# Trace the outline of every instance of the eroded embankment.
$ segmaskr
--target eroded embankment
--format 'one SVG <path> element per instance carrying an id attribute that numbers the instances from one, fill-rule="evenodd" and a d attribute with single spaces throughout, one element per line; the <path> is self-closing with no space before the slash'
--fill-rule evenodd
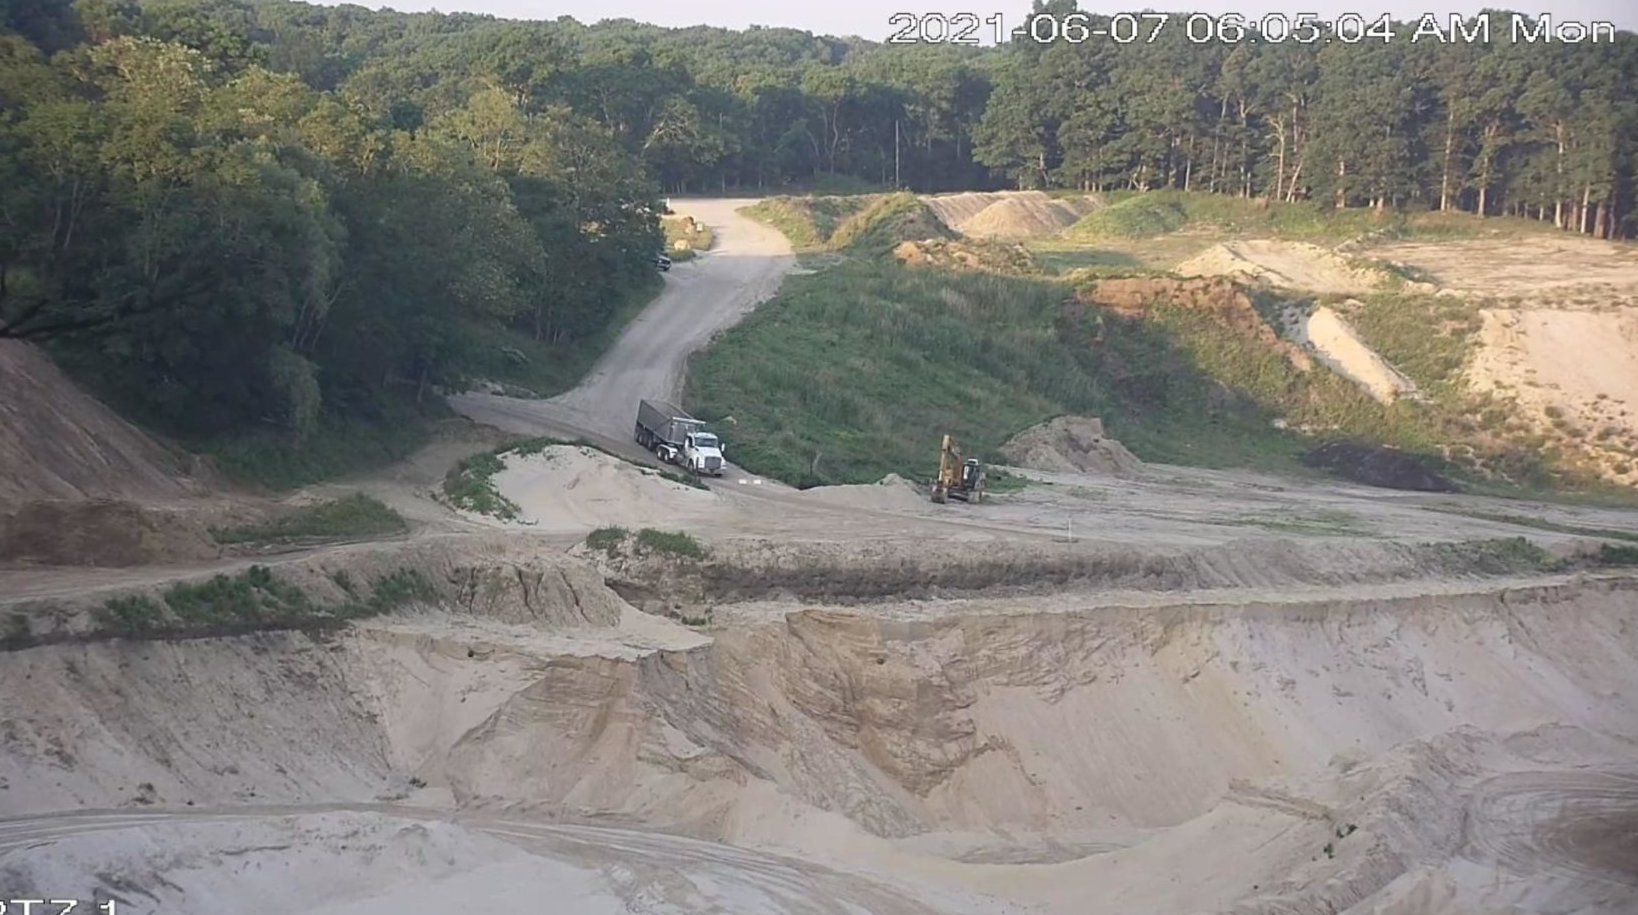
<path id="1" fill-rule="evenodd" d="M 719 546 L 702 562 L 676 562 L 665 556 L 637 556 L 581 549 L 628 601 L 658 609 L 779 598 L 849 604 L 973 595 L 1049 595 L 1066 589 L 1174 592 L 1224 588 L 1280 589 L 1298 586 L 1334 586 L 1540 573 L 1578 564 L 1573 556 L 1553 556 L 1524 539 L 1434 543 L 1268 538 L 1201 547 L 1169 547 L 1152 544 L 1013 542 L 984 543 L 981 547 L 933 541 L 910 543 L 857 542 L 829 544 L 740 541 Z"/>

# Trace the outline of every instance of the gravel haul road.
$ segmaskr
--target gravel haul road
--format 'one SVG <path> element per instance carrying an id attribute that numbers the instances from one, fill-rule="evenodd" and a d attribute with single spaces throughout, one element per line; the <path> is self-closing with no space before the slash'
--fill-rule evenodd
<path id="1" fill-rule="evenodd" d="M 629 443 L 638 400 L 645 398 L 680 400 L 687 357 L 776 293 L 785 275 L 797 266 L 789 244 L 780 233 L 735 212 L 754 200 L 730 199 L 673 200 L 674 210 L 709 225 L 718 243 L 696 260 L 675 264 L 666 276 L 664 291 L 630 326 L 576 389 L 551 399 L 536 401 L 488 394 L 466 393 L 448 398 L 455 410 L 477 421 L 519 433 L 585 436 L 592 440 Z"/>

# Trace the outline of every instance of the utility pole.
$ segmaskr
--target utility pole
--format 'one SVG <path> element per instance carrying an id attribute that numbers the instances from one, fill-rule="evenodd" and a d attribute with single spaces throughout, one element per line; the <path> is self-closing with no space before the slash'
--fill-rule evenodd
<path id="1" fill-rule="evenodd" d="M 900 122 L 898 118 L 895 118 L 895 143 L 894 158 L 895 190 L 901 189 L 900 178 Z"/>

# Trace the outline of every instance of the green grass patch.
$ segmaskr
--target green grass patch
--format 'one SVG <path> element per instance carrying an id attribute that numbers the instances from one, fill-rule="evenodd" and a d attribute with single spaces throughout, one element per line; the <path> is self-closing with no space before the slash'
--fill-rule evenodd
<path id="1" fill-rule="evenodd" d="M 601 356 L 609 350 L 626 328 L 653 300 L 663 286 L 663 280 L 655 273 L 647 276 L 613 305 L 601 329 L 582 338 L 558 342 L 537 339 L 518 330 L 499 328 L 470 328 L 463 334 L 461 363 L 465 376 L 498 382 L 513 396 L 547 398 L 573 389 Z"/>
<path id="2" fill-rule="evenodd" d="M 1312 201 L 1274 202 L 1222 194 L 1167 190 L 1111 194 L 1111 204 L 1082 218 L 1067 233 L 1074 238 L 1140 239 L 1186 230 L 1228 236 L 1270 237 L 1290 240 L 1339 241 L 1364 237 L 1468 237 L 1490 230 L 1489 222 L 1453 214 L 1435 214 L 1361 208 L 1339 209 Z"/>
<path id="3" fill-rule="evenodd" d="M 25 647 L 33 641 L 33 631 L 30 617 L 26 614 L 19 612 L 14 612 L 9 615 L 4 630 L 4 635 L 0 637 L 0 649 L 15 649 Z"/>
<path id="4" fill-rule="evenodd" d="M 436 591 L 415 569 L 398 569 L 371 583 L 369 594 L 332 605 L 318 605 L 296 586 L 277 577 L 267 566 L 255 565 L 235 575 L 222 574 L 200 582 L 187 582 L 175 584 L 158 596 L 130 595 L 108 599 L 94 614 L 104 634 L 131 637 L 174 637 L 218 632 L 332 623 L 384 613 L 410 602 L 436 599 Z"/>
<path id="5" fill-rule="evenodd" d="M 638 549 L 651 553 L 688 559 L 703 559 L 707 553 L 706 548 L 696 539 L 684 532 L 671 532 L 650 528 L 643 528 L 637 532 L 635 540 Z"/>
<path id="6" fill-rule="evenodd" d="M 1433 544 L 1429 556 L 1448 574 L 1476 574 L 1497 575 L 1555 571 L 1561 568 L 1561 563 L 1553 558 L 1545 549 L 1523 537 Z"/>
<path id="7" fill-rule="evenodd" d="M 875 202 L 879 196 L 835 197 L 801 197 L 783 196 L 765 199 L 740 210 L 742 214 L 772 227 L 784 234 L 796 250 L 808 252 L 824 250 L 841 224 Z"/>
<path id="8" fill-rule="evenodd" d="M 464 459 L 446 475 L 443 485 L 444 493 L 456 508 L 505 520 L 516 519 L 520 508 L 500 493 L 494 486 L 493 477 L 506 467 L 501 450 L 477 454 Z"/>
<path id="9" fill-rule="evenodd" d="M 602 552 L 611 558 L 617 555 L 631 533 L 624 527 L 612 526 L 597 529 L 588 534 L 585 543 L 588 549 Z"/>
<path id="10" fill-rule="evenodd" d="M 708 554 L 707 548 L 688 533 L 665 531 L 653 528 L 643 528 L 634 533 L 622 527 L 608 526 L 591 531 L 584 542 L 589 550 L 601 552 L 612 559 L 625 554 L 629 546 L 636 556 L 655 555 L 696 560 L 705 558 Z"/>
<path id="11" fill-rule="evenodd" d="M 1465 397 L 1461 374 L 1475 348 L 1475 336 L 1483 324 L 1478 307 L 1462 299 L 1443 296 L 1396 293 L 1381 293 L 1358 297 L 1363 306 L 1344 310 L 1344 315 L 1363 341 L 1427 393 L 1446 398 Z"/>
<path id="12" fill-rule="evenodd" d="M 366 539 L 403 533 L 409 527 L 401 515 L 375 498 L 362 493 L 356 493 L 342 498 L 292 509 L 268 521 L 252 524 L 210 529 L 211 536 L 220 544 L 323 542 L 327 541 Z"/>
<path id="13" fill-rule="evenodd" d="M 1373 532 L 1356 513 L 1338 509 L 1321 509 L 1313 512 L 1278 515 L 1261 515 L 1244 517 L 1228 523 L 1239 525 L 1249 525 L 1276 532 L 1310 535 L 1349 536 L 1370 536 Z"/>
<path id="14" fill-rule="evenodd" d="M 1067 234 L 1076 238 L 1146 238 L 1179 230 L 1187 223 L 1188 217 L 1182 206 L 1168 195 L 1155 193 L 1133 196 L 1087 214 L 1070 227 Z"/>
<path id="15" fill-rule="evenodd" d="M 1595 561 L 1601 566 L 1625 567 L 1638 566 L 1638 546 L 1626 544 L 1619 545 L 1609 544 L 1601 544 Z"/>

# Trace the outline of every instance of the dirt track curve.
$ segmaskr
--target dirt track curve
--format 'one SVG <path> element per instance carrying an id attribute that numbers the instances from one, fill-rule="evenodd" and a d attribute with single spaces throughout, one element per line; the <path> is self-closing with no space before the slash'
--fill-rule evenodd
<path id="1" fill-rule="evenodd" d="M 472 419 L 512 431 L 531 433 L 568 433 L 628 443 L 639 398 L 679 399 L 688 356 L 777 292 L 783 277 L 797 265 L 789 244 L 780 233 L 736 213 L 737 209 L 755 201 L 732 199 L 674 201 L 674 209 L 711 227 L 717 245 L 696 259 L 675 265 L 665 277 L 665 287 L 654 303 L 637 318 L 576 389 L 550 400 L 532 401 L 487 394 L 462 394 L 450 398 L 451 406 Z"/>

